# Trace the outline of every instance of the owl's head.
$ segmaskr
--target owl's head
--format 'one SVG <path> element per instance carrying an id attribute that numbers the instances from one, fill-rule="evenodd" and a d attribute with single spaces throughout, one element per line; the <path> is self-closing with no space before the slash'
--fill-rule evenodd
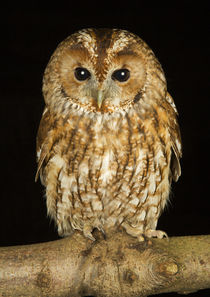
<path id="1" fill-rule="evenodd" d="M 125 30 L 113 29 L 84 29 L 73 34 L 63 41 L 59 45 L 52 56 L 45 71 L 43 83 L 43 92 L 46 104 L 55 111 L 64 112 L 73 106 L 91 112 L 111 113 L 118 110 L 127 110 L 131 105 L 140 104 L 142 100 L 150 104 L 151 100 L 158 100 L 166 95 L 166 83 L 164 74 L 160 64 L 149 47 L 137 36 Z M 154 93 L 154 88 L 158 91 Z"/>

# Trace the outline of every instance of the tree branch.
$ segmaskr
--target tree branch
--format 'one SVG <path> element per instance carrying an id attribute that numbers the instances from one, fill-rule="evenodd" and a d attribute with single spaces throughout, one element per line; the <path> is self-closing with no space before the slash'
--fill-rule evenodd
<path id="1" fill-rule="evenodd" d="M 210 236 L 173 237 L 168 239 L 153 239 L 140 242 L 124 233 L 118 232 L 106 240 L 102 238 L 100 233 L 96 233 L 97 238 L 95 242 L 84 238 L 79 232 L 75 232 L 73 236 L 52 242 L 22 246 L 6 247 L 0 248 L 0 296 L 49 296 L 102 296 L 146 296 L 166 292 L 175 292 L 186 293 L 210 287 Z"/>

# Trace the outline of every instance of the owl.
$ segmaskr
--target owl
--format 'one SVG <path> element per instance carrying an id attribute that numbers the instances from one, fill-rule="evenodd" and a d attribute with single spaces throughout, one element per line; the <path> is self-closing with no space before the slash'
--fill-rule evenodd
<path id="1" fill-rule="evenodd" d="M 48 214 L 55 222 L 60 236 L 69 236 L 76 230 L 80 230 L 87 238 L 94 240 L 92 230 L 97 229 L 108 235 L 120 228 L 141 241 L 146 237 L 155 237 L 162 238 L 167 234 L 163 231 L 156 229 L 158 219 L 168 200 L 172 180 L 177 181 L 181 173 L 180 165 L 181 149 L 180 133 L 177 118 L 177 111 L 172 98 L 167 91 L 167 85 L 163 70 L 153 52 L 144 41 L 134 34 L 124 30 L 116 29 L 91 29 L 81 30 L 73 34 L 59 44 L 52 56 L 45 70 L 43 81 L 43 94 L 45 102 L 45 107 L 37 134 L 37 152 L 38 166 L 36 180 L 40 174 L 41 182 L 46 188 L 46 201 Z"/>

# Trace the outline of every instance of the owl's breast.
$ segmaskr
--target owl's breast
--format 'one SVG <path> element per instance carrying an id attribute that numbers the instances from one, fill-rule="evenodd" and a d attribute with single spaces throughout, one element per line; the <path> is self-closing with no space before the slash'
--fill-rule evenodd
<path id="1" fill-rule="evenodd" d="M 140 142 L 139 135 L 132 145 L 129 138 L 129 132 L 122 118 L 110 118 L 110 120 L 102 121 L 97 119 L 86 132 L 86 135 L 82 134 L 81 142 L 86 142 L 86 150 L 81 161 L 78 165 L 78 170 L 79 176 L 86 174 L 85 175 L 92 179 L 95 187 L 106 186 L 109 184 L 114 183 L 121 179 L 126 170 L 130 169 L 134 170 L 134 167 L 131 160 L 136 152 L 132 151 L 139 140 Z M 80 150 L 81 146 L 77 146 L 77 150 Z"/>
<path id="2" fill-rule="evenodd" d="M 92 220 L 99 219 L 101 223 L 106 221 L 107 226 L 114 226 L 117 222 L 121 223 L 125 217 L 130 218 L 138 215 L 138 221 L 145 216 L 147 207 L 148 201 L 154 205 L 154 212 L 159 212 L 161 208 L 157 208 L 160 200 L 165 202 L 165 198 L 161 199 L 163 191 L 166 193 L 164 197 L 168 196 L 169 183 L 168 181 L 169 169 L 167 150 L 170 150 L 170 144 L 163 144 L 155 134 L 153 129 L 149 129 L 136 117 L 126 117 L 111 118 L 106 121 L 102 118 L 95 120 L 87 118 L 80 118 L 76 121 L 72 121 L 61 127 L 60 133 L 59 137 L 55 140 L 51 154 L 44 173 L 46 177 L 48 204 L 55 203 L 54 209 L 57 209 L 58 213 L 70 218 L 72 227 L 78 229 L 83 229 L 83 224 L 86 218 Z M 90 221 L 95 227 L 98 223 Z M 54 210 L 51 215 L 56 215 Z M 49 205 L 47 209 L 52 209 Z"/>
<path id="3" fill-rule="evenodd" d="M 149 176 L 150 172 L 160 168 L 160 164 L 167 164 L 166 151 L 167 144 L 164 146 L 157 136 L 153 131 L 155 129 L 147 129 L 144 122 L 135 114 L 125 116 L 120 114 L 109 116 L 103 116 L 99 114 L 92 118 L 81 117 L 76 120 L 69 122 L 63 127 L 61 136 L 55 145 L 53 155 L 59 154 L 62 159 L 64 164 L 63 172 L 74 180 L 78 187 L 71 188 L 82 188 L 85 192 L 93 190 L 98 191 L 104 191 L 108 187 L 114 191 L 126 183 L 138 183 Z M 168 145 L 169 151 L 171 147 Z"/>

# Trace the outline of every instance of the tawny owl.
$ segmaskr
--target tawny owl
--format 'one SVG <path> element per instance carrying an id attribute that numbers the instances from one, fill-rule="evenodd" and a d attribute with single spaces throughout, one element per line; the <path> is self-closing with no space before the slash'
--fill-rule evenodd
<path id="1" fill-rule="evenodd" d="M 37 148 L 38 168 L 36 178 L 40 175 L 42 183 L 46 188 L 46 197 L 48 214 L 56 221 L 58 232 L 61 236 L 71 235 L 74 230 L 81 230 L 85 236 L 94 240 L 92 232 L 95 227 L 107 234 L 113 230 L 123 227 L 127 233 L 142 240 L 144 236 L 162 238 L 166 233 L 156 229 L 158 219 L 167 202 L 172 178 L 177 181 L 181 173 L 179 160 L 181 156 L 181 145 L 179 127 L 177 121 L 177 112 L 172 98 L 167 92 L 166 80 L 161 66 L 151 49 L 137 36 L 124 30 L 112 29 L 85 29 L 75 33 L 59 44 L 49 62 L 45 71 L 43 82 L 43 93 L 46 105 L 39 127 L 37 139 Z"/>

